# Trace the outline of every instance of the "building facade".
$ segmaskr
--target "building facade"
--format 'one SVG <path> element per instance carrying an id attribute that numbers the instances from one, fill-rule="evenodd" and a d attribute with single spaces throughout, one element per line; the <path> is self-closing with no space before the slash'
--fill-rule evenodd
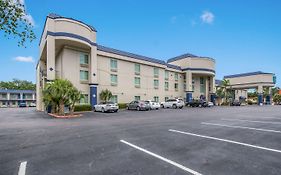
<path id="1" fill-rule="evenodd" d="M 0 107 L 18 107 L 19 103 L 26 103 L 27 106 L 30 106 L 31 103 L 36 103 L 36 95 L 35 91 L 29 90 L 10 90 L 0 89 Z"/>
<path id="2" fill-rule="evenodd" d="M 187 101 L 198 98 L 203 97 L 210 101 L 214 99 L 215 85 L 215 60 L 211 58 L 197 56 L 190 54 L 185 54 L 170 59 L 166 62 L 162 60 L 147 57 L 103 46 L 96 43 L 96 37 L 97 31 L 93 27 L 75 19 L 63 17 L 55 14 L 51 14 L 47 16 L 44 29 L 40 41 L 40 52 L 39 61 L 36 68 L 37 72 L 37 110 L 44 110 L 44 106 L 42 102 L 42 90 L 47 83 L 59 78 L 69 80 L 84 94 L 85 98 L 81 99 L 80 103 L 90 103 L 92 106 L 99 102 L 99 93 L 105 89 L 109 89 L 113 94 L 112 101 L 120 103 L 127 103 L 133 100 L 148 100 L 163 101 L 170 98 L 181 98 Z"/>

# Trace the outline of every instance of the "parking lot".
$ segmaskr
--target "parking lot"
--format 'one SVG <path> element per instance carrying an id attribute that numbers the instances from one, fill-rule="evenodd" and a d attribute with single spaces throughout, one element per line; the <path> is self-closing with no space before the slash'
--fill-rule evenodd
<path id="1" fill-rule="evenodd" d="M 0 109 L 0 175 L 14 175 L 18 174 L 25 175 L 46 174 L 50 175 L 105 174 L 151 174 L 155 175 L 159 174 L 176 175 L 184 174 L 237 175 L 245 174 L 250 175 L 281 175 L 281 106 L 244 106 L 240 107 L 187 108 L 179 109 L 162 109 L 158 111 L 121 111 L 117 113 L 102 113 L 86 112 L 82 118 L 64 119 L 54 119 L 43 113 L 37 112 L 32 108 L 18 109 Z"/>

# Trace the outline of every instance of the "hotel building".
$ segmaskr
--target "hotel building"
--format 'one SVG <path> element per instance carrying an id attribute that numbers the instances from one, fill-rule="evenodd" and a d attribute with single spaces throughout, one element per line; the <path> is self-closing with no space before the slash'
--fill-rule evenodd
<path id="1" fill-rule="evenodd" d="M 169 59 L 165 61 L 135 54 L 103 46 L 96 43 L 96 38 L 97 32 L 95 28 L 81 21 L 70 18 L 63 17 L 55 14 L 51 14 L 46 17 L 45 26 L 39 43 L 40 51 L 39 60 L 36 68 L 37 76 L 37 110 L 45 110 L 42 100 L 42 90 L 47 83 L 59 78 L 69 80 L 84 94 L 85 98 L 81 99 L 79 103 L 89 103 L 93 106 L 99 102 L 99 93 L 105 89 L 109 89 L 113 95 L 112 101 L 120 103 L 128 103 L 133 100 L 148 100 L 163 101 L 170 98 L 181 98 L 187 101 L 204 97 L 210 101 L 214 101 L 215 83 L 215 60 L 207 57 L 201 57 L 190 54 L 185 54 Z"/>
<path id="2" fill-rule="evenodd" d="M 0 107 L 18 107 L 20 103 L 24 103 L 28 106 L 30 106 L 31 103 L 35 103 L 36 99 L 36 96 L 35 91 L 31 90 L 12 90 L 0 89 Z"/>

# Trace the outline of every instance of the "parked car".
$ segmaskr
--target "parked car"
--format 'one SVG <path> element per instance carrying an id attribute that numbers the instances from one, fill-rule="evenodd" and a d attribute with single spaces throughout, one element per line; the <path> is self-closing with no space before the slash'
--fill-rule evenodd
<path id="1" fill-rule="evenodd" d="M 150 107 L 149 103 L 148 103 L 144 101 L 133 101 L 129 103 L 127 107 L 128 110 L 139 110 L 137 111 L 145 110 L 149 110 L 150 108 Z"/>
<path id="2" fill-rule="evenodd" d="M 111 102 L 102 102 L 96 105 L 94 105 L 94 111 L 99 111 L 104 113 L 105 112 L 118 112 L 119 107 L 118 104 Z"/>
<path id="3" fill-rule="evenodd" d="M 229 104 L 232 106 L 241 106 L 241 103 L 237 100 L 235 100 L 231 103 Z"/>
<path id="4" fill-rule="evenodd" d="M 24 102 L 20 102 L 19 105 L 19 107 L 27 107 L 26 103 Z"/>
<path id="5" fill-rule="evenodd" d="M 191 102 L 189 102 L 185 105 L 192 107 L 208 107 L 209 104 L 207 104 L 209 103 L 203 100 L 194 100 Z"/>
<path id="6" fill-rule="evenodd" d="M 158 110 L 160 107 L 160 103 L 158 102 L 152 101 L 150 100 L 146 100 L 148 101 L 144 101 L 149 104 L 150 110 L 154 109 Z"/>
<path id="7" fill-rule="evenodd" d="M 36 107 L 36 103 L 31 103 L 30 102 L 29 107 Z"/>
<path id="8" fill-rule="evenodd" d="M 179 109 L 183 108 L 184 104 L 184 101 L 181 99 L 169 99 L 166 101 L 161 103 L 161 107 L 164 108 L 172 108 L 176 109 L 177 108 L 181 108 Z"/>

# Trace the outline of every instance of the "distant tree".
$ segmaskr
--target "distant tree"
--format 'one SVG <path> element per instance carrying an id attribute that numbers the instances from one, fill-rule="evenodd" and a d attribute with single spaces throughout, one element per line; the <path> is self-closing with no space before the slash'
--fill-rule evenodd
<path id="1" fill-rule="evenodd" d="M 19 37 L 18 46 L 24 46 L 25 43 L 27 39 L 29 39 L 31 43 L 36 37 L 32 29 L 33 29 L 33 25 L 29 19 L 27 14 L 26 13 L 24 5 L 22 0 L 0 0 L 0 31 L 4 31 L 4 36 L 7 37 L 12 35 L 14 38 Z"/>
<path id="2" fill-rule="evenodd" d="M 107 90 L 102 90 L 100 94 L 100 99 L 105 102 L 107 102 L 112 98 L 112 94 L 110 90 L 106 89 Z"/>
<path id="3" fill-rule="evenodd" d="M 5 89 L 22 90 L 34 90 L 36 89 L 36 85 L 30 81 L 25 80 L 13 79 L 13 81 L 6 81 L 8 82 L 2 81 L 0 83 L 0 89 Z"/>
<path id="4" fill-rule="evenodd" d="M 275 94 L 273 98 L 273 101 L 277 104 L 281 104 L 281 94 Z"/>
<path id="5" fill-rule="evenodd" d="M 277 95 L 280 89 L 279 87 L 275 87 L 273 88 L 272 89 L 272 95 L 273 97 L 276 93 Z"/>

